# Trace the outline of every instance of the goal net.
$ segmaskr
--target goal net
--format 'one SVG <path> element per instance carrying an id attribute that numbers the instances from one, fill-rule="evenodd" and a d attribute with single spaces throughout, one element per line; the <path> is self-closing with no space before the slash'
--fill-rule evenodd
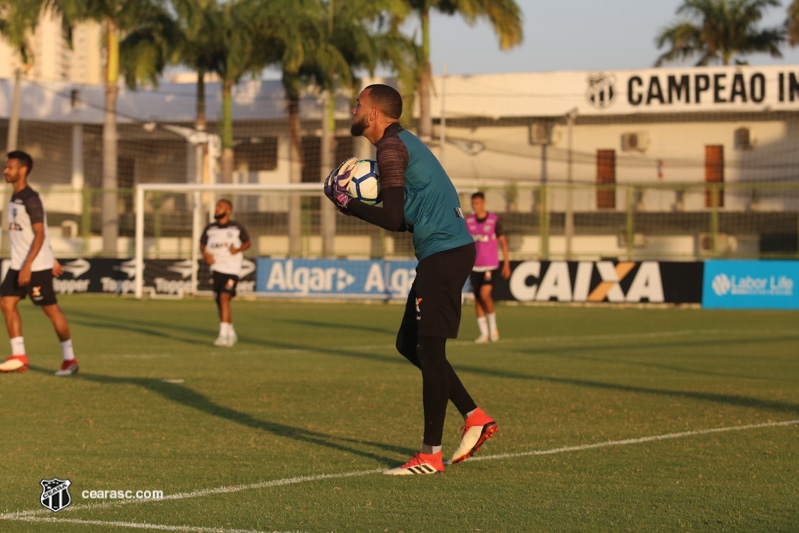
<path id="1" fill-rule="evenodd" d="M 244 263 L 238 291 L 241 295 L 255 293 L 255 274 L 257 258 L 305 260 L 342 258 L 355 259 L 412 259 L 413 251 L 410 233 L 391 234 L 355 218 L 341 215 L 324 196 L 321 184 L 310 183 L 290 184 L 140 184 L 136 186 L 134 203 L 135 219 L 134 255 L 132 268 L 136 297 L 153 296 L 180 297 L 191 294 L 210 294 L 210 268 L 204 261 L 199 248 L 202 230 L 213 218 L 216 203 L 223 198 L 229 200 L 234 208 L 231 218 L 244 226 L 250 238 L 251 246 L 244 254 Z M 347 284 L 328 272 L 319 281 L 312 278 L 313 273 L 296 275 L 297 283 Z M 389 286 L 380 285 L 374 293 L 381 296 L 392 289 L 388 275 Z M 405 291 L 407 283 L 399 283 L 394 292 Z M 362 268 L 368 269 L 374 266 L 365 261 Z"/>

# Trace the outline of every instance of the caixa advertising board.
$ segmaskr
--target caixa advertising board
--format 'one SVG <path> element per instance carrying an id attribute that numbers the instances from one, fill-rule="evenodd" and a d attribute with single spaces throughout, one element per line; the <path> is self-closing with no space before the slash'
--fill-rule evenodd
<path id="1" fill-rule="evenodd" d="M 595 261 L 512 261 L 510 279 L 503 279 L 499 272 L 493 274 L 494 299 L 526 302 L 701 303 L 703 263 L 658 262 L 654 261 L 633 262 Z M 416 261 L 370 260 L 332 260 L 259 258 L 257 262 L 256 293 L 260 295 L 303 298 L 405 299 L 415 276 Z M 463 289 L 469 293 L 469 283 Z"/>
<path id="2" fill-rule="evenodd" d="M 705 263 L 702 304 L 704 308 L 713 309 L 799 309 L 799 261 L 762 260 L 758 261 L 713 260 Z"/>
<path id="3" fill-rule="evenodd" d="M 622 303 L 632 304 L 649 303 L 657 304 L 666 303 L 684 304 L 701 302 L 703 264 L 694 262 L 630 261 L 537 261 L 511 262 L 511 277 L 505 281 L 498 273 L 493 274 L 495 299 L 528 302 Z"/>

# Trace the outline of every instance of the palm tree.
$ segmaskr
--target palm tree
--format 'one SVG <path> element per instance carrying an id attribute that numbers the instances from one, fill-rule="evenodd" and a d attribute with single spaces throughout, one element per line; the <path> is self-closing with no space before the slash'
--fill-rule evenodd
<path id="1" fill-rule="evenodd" d="M 302 9 L 302 3 L 290 0 L 230 0 L 220 4 L 215 2 L 215 13 L 211 19 L 206 19 L 207 24 L 203 29 L 214 44 L 203 52 L 203 63 L 220 76 L 222 83 L 222 180 L 231 183 L 234 163 L 232 117 L 232 89 L 246 75 L 257 76 L 268 66 L 280 61 L 296 66 L 302 57 L 290 43 L 299 41 L 295 28 Z"/>
<path id="2" fill-rule="evenodd" d="M 657 59 L 656 66 L 660 66 L 665 63 L 682 60 L 699 55 L 696 65 L 706 65 L 716 61 L 728 66 L 736 56 L 757 53 L 767 53 L 776 58 L 782 57 L 779 47 L 784 39 L 784 32 L 780 27 L 761 29 L 756 26 L 767 8 L 780 6 L 779 0 L 687 0 L 675 11 L 679 15 L 686 15 L 688 19 L 675 22 L 661 30 L 656 39 L 657 48 L 670 47 Z"/>
<path id="3" fill-rule="evenodd" d="M 36 27 L 42 10 L 41 2 L 23 2 L 8 0 L 1 0 L 0 5 L 0 33 L 12 46 L 20 54 L 25 70 L 29 70 L 33 63 L 34 59 L 31 53 L 29 38 Z"/>
<path id="4" fill-rule="evenodd" d="M 791 46 L 799 46 L 799 0 L 794 0 L 788 9 L 788 18 L 787 22 L 788 30 L 788 39 Z"/>
<path id="5" fill-rule="evenodd" d="M 386 14 L 403 14 L 405 6 L 402 0 L 310 0 L 303 11 L 304 17 L 298 20 L 297 30 L 303 37 L 293 54 L 301 54 L 302 60 L 295 64 L 282 62 L 282 77 L 287 104 L 293 181 L 300 181 L 305 161 L 303 153 L 300 120 L 300 94 L 302 87 L 312 84 L 322 89 L 326 106 L 323 110 L 323 127 L 321 165 L 324 173 L 332 167 L 332 157 L 334 150 L 334 96 L 337 88 L 356 89 L 358 71 L 368 71 L 372 76 L 379 63 L 394 68 L 403 68 L 407 61 L 402 52 L 413 47 L 412 43 L 400 33 L 395 25 L 384 32 L 382 21 L 390 18 Z M 323 242 L 323 254 L 332 254 L 333 231 L 335 220 L 332 205 L 325 202 L 322 207 L 324 237 Z M 290 228 L 298 227 L 298 210 L 292 210 Z M 299 239 L 290 238 L 290 242 L 299 243 Z M 299 252 L 298 248 L 290 251 L 293 255 Z"/>
<path id="6" fill-rule="evenodd" d="M 522 18 L 521 10 L 515 0 L 405 0 L 409 7 L 418 14 L 421 22 L 422 38 L 419 68 L 417 72 L 420 102 L 419 133 L 424 140 L 432 138 L 432 120 L 430 106 L 430 95 L 432 80 L 432 69 L 430 63 L 430 37 L 429 18 L 432 10 L 448 15 L 461 15 L 468 23 L 473 25 L 479 20 L 487 20 L 492 25 L 502 50 L 507 50 L 521 43 L 523 37 Z"/>
<path id="7" fill-rule="evenodd" d="M 180 64 L 193 68 L 197 73 L 195 130 L 207 131 L 205 100 L 205 75 L 215 67 L 212 58 L 217 52 L 217 46 L 214 40 L 213 31 L 217 4 L 215 0 L 171 0 L 171 9 L 164 9 L 153 13 L 149 19 L 142 20 L 138 28 L 127 34 L 120 44 L 120 67 L 130 88 L 135 89 L 140 82 L 149 82 L 155 86 L 167 66 Z M 202 161 L 203 183 L 210 183 L 210 175 L 207 171 L 208 145 L 204 144 L 202 148 Z"/>
<path id="8" fill-rule="evenodd" d="M 105 116 L 103 130 L 103 149 L 102 182 L 103 193 L 102 208 L 102 239 L 104 253 L 116 254 L 119 231 L 119 209 L 116 191 L 118 186 L 117 171 L 117 160 L 118 156 L 117 143 L 116 111 L 120 65 L 119 45 L 121 34 L 135 30 L 142 20 L 152 20 L 161 9 L 162 0 L 38 0 L 48 7 L 56 9 L 62 13 L 67 24 L 71 25 L 84 20 L 94 20 L 104 25 L 106 56 L 105 91 Z"/>

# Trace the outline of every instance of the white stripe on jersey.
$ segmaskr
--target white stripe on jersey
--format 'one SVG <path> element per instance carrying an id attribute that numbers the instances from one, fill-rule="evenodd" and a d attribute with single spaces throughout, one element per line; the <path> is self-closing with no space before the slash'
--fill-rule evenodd
<path id="1" fill-rule="evenodd" d="M 206 246 L 205 251 L 213 256 L 214 262 L 211 266 L 212 271 L 230 275 L 240 276 L 243 262 L 243 253 L 231 254 L 230 247 L 240 248 L 249 238 L 244 227 L 232 221 L 225 225 L 214 223 L 209 224 L 205 229 L 200 242 Z"/>
<path id="2" fill-rule="evenodd" d="M 25 262 L 34 240 L 35 236 L 28 208 L 31 204 L 35 204 L 36 208 L 41 210 L 45 235 L 45 240 L 32 265 L 32 272 L 49 270 L 53 268 L 55 259 L 52 251 L 44 208 L 38 194 L 29 187 L 27 187 L 18 193 L 13 194 L 7 208 L 7 218 L 9 225 L 9 232 L 11 259 L 11 269 L 20 270 Z"/>

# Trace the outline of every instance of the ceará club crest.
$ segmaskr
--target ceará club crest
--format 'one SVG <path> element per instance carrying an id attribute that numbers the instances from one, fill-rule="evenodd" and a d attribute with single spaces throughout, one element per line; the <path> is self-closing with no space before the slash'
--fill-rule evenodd
<path id="1" fill-rule="evenodd" d="M 609 107 L 615 99 L 616 95 L 616 90 L 615 85 L 616 79 L 614 75 L 600 72 L 589 75 L 586 95 L 588 102 L 599 109 L 603 109 Z"/>

